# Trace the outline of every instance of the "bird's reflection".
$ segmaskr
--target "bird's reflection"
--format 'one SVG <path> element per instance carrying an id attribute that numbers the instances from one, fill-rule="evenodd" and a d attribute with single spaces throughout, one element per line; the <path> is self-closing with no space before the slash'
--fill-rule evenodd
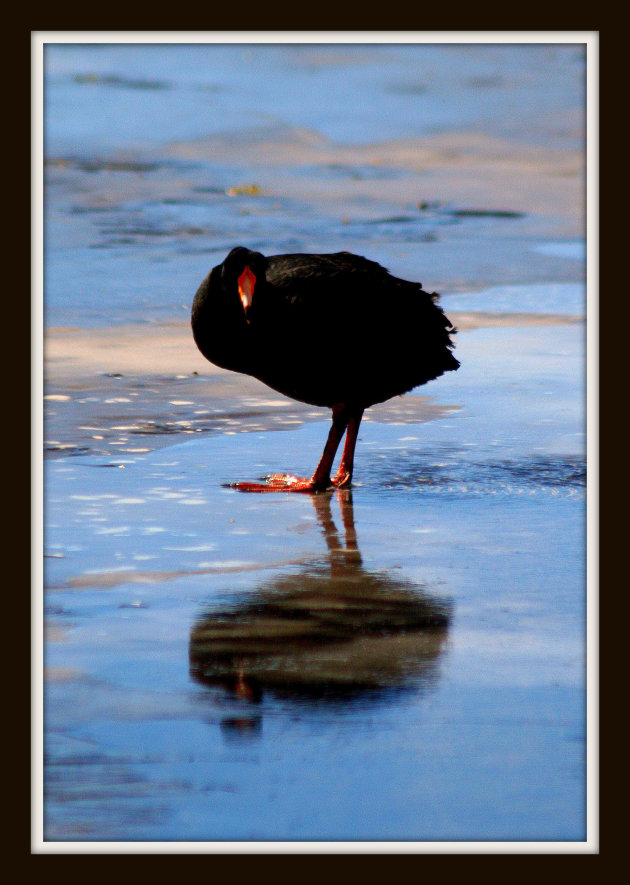
<path id="1" fill-rule="evenodd" d="M 346 542 L 341 540 L 331 514 L 331 493 L 311 497 L 329 549 L 327 558 L 265 582 L 243 604 L 199 618 L 190 636 L 190 664 L 192 677 L 207 685 L 224 686 L 241 699 L 256 703 L 267 692 L 307 700 L 349 700 L 357 697 L 368 698 L 387 690 L 413 686 L 428 687 L 437 679 L 439 657 L 444 648 L 451 614 L 451 603 L 429 593 L 423 586 L 363 567 L 355 531 L 351 491 L 339 489 L 336 494 L 341 510 Z M 240 718 L 234 717 L 235 732 Z"/>

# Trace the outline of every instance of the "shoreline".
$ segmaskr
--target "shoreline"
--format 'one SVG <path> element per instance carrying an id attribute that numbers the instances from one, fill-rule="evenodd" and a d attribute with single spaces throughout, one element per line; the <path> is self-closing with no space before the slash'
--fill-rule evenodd
<path id="1" fill-rule="evenodd" d="M 198 433 L 228 434 L 293 429 L 307 422 L 329 420 L 329 410 L 288 399 L 254 378 L 218 368 L 206 360 L 194 346 L 188 322 L 171 322 L 162 324 L 132 325 L 101 329 L 52 328 L 45 331 L 44 436 L 45 458 L 55 458 L 80 454 L 115 456 L 146 453 L 181 441 L 183 436 Z M 419 423 L 442 418 L 459 409 L 458 405 L 442 405 L 429 385 L 426 395 L 412 392 L 369 408 L 364 420 L 385 423 Z M 461 335 L 485 328 L 521 328 L 584 323 L 584 317 L 575 315 L 449 311 L 449 316 Z"/>
<path id="2" fill-rule="evenodd" d="M 207 361 L 194 345 L 188 321 L 172 321 L 152 324 L 133 324 L 102 328 L 52 327 L 44 330 L 45 380 L 47 384 L 69 384 L 85 375 L 96 373 L 112 373 L 157 375 L 175 373 L 232 376 L 236 373 L 224 370 Z M 583 315 L 567 314 L 484 311 L 449 311 L 448 316 L 460 333 L 491 327 L 519 327 L 573 324 L 584 320 Z"/>
<path id="3" fill-rule="evenodd" d="M 328 213 L 342 218 L 364 213 L 366 198 L 384 205 L 388 203 L 406 204 L 409 200 L 409 180 L 403 177 L 372 178 L 306 177 L 302 168 L 313 166 L 322 170 L 340 168 L 377 168 L 398 170 L 416 176 L 415 188 L 424 201 L 499 211 L 509 209 L 524 213 L 542 236 L 567 237 L 583 236 L 584 155 L 582 149 L 550 147 L 523 142 L 518 139 L 487 135 L 472 128 L 366 144 L 335 144 L 312 130 L 293 128 L 288 131 L 255 134 L 250 138 L 217 137 L 169 144 L 165 154 L 179 161 L 228 162 L 250 169 L 263 191 L 271 193 L 291 192 L 293 198 L 325 206 Z"/>

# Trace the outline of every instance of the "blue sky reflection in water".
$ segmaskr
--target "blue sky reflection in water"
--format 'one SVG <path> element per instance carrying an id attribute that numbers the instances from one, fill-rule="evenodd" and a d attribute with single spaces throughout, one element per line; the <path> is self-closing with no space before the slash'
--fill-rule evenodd
<path id="1" fill-rule="evenodd" d="M 355 46 L 47 45 L 45 52 L 45 319 L 47 330 L 45 517 L 45 839 L 53 841 L 380 840 L 585 840 L 585 627 L 584 223 L 579 195 L 583 173 L 584 51 L 582 46 Z M 202 277 L 238 242 L 267 252 L 351 249 L 444 293 L 444 309 L 460 318 L 457 347 L 462 370 L 366 415 L 358 447 L 353 495 L 248 497 L 224 486 L 282 468 L 308 474 L 321 447 L 328 418 L 279 402 L 280 396 L 201 371 L 187 327 L 191 298 Z M 182 336 L 181 369 L 147 360 L 147 369 L 87 361 L 77 343 L 88 329 L 95 349 L 133 326 L 141 364 L 143 328 Z"/>

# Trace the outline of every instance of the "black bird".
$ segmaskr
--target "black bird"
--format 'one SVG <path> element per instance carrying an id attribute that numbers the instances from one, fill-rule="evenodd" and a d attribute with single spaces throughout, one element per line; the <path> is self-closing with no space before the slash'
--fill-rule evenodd
<path id="1" fill-rule="evenodd" d="M 272 474 L 266 483 L 234 483 L 241 491 L 272 492 L 278 491 L 319 492 L 330 486 L 345 487 L 351 485 L 355 445 L 364 409 L 397 396 L 460 366 L 451 352 L 455 330 L 436 302 L 439 296 L 423 291 L 421 284 L 398 279 L 377 263 L 352 253 L 264 255 L 238 246 L 202 282 L 194 298 L 191 321 L 194 339 L 204 357 L 220 367 L 254 376 L 281 393 L 296 400 L 332 409 L 332 426 L 321 458 L 310 480 L 284 474 Z M 339 468 L 331 480 L 331 471 L 336 451 L 347 429 L 347 436 Z"/>

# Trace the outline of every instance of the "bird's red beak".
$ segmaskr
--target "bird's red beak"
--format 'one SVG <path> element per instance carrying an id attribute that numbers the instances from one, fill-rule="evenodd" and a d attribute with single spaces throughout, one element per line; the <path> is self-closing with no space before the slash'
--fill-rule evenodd
<path id="1" fill-rule="evenodd" d="M 255 284 L 256 282 L 256 277 L 247 265 L 238 279 L 238 286 L 239 296 L 246 312 L 251 307 Z"/>

